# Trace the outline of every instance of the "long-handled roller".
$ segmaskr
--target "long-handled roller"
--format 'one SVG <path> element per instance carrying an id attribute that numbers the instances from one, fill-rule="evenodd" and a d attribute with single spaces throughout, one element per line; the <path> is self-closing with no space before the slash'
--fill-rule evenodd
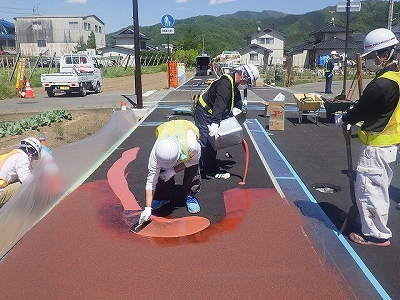
<path id="1" fill-rule="evenodd" d="M 351 142 L 351 127 L 347 130 L 347 124 L 343 124 L 342 129 L 346 144 L 347 161 L 348 167 L 347 175 L 348 175 L 350 190 L 350 195 L 352 204 L 341 228 L 339 233 L 342 233 L 348 226 L 352 224 L 358 215 L 358 210 L 355 195 L 354 183 L 355 181 L 353 167 L 352 163 Z"/>

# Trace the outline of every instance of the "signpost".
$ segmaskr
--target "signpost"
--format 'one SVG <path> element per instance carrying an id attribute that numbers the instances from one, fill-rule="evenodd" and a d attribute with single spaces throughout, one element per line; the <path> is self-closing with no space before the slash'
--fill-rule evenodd
<path id="1" fill-rule="evenodd" d="M 164 28 L 161 28 L 161 34 L 166 34 L 167 36 L 167 46 L 168 56 L 167 60 L 168 72 L 168 87 L 170 88 L 172 80 L 172 79 L 176 77 L 174 70 L 176 70 L 176 62 L 175 65 L 174 65 L 170 63 L 170 47 L 169 36 L 170 34 L 174 34 L 174 30 L 173 26 L 175 21 L 171 14 L 164 14 L 161 18 L 161 24 Z M 174 81 L 172 85 L 176 85 L 174 83 Z"/>
<path id="2" fill-rule="evenodd" d="M 161 19 L 161 26 L 162 24 L 163 28 L 161 28 L 161 34 L 167 34 L 168 59 L 169 61 L 170 55 L 170 49 L 169 38 L 169 34 L 174 34 L 174 30 L 173 26 L 175 21 L 172 15 L 168 14 L 164 14 Z"/>

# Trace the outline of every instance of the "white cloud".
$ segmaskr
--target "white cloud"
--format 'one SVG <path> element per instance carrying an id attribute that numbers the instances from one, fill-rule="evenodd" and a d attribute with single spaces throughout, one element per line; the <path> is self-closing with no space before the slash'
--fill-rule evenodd
<path id="1" fill-rule="evenodd" d="M 187 0 L 175 0 L 175 3 L 179 3 L 178 4 L 182 3 L 186 3 L 189 1 Z"/>
<path id="2" fill-rule="evenodd" d="M 210 0 L 208 4 L 211 5 L 223 4 L 224 3 L 233 2 L 237 0 Z"/>
<path id="3" fill-rule="evenodd" d="M 65 2 L 67 3 L 78 4 L 84 4 L 89 0 L 66 0 Z"/>

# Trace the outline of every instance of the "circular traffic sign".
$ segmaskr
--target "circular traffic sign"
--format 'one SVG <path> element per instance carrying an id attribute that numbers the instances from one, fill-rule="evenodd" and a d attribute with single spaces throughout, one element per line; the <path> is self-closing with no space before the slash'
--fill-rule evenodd
<path id="1" fill-rule="evenodd" d="M 174 24 L 174 17 L 173 19 L 172 15 L 168 14 L 164 14 L 161 19 L 161 23 L 164 28 L 171 28 Z"/>

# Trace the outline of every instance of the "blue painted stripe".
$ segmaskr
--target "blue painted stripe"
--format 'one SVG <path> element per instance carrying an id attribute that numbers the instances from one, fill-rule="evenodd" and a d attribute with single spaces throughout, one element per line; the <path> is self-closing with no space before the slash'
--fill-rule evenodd
<path id="1" fill-rule="evenodd" d="M 340 234 L 332 222 L 325 213 L 287 160 L 283 155 L 259 122 L 255 119 L 247 119 L 245 125 L 245 126 L 265 166 L 277 190 L 285 197 L 287 196 L 293 199 L 303 194 L 307 199 L 313 203 L 323 219 L 324 224 L 326 225 L 339 240 L 344 247 L 357 264 L 378 293 L 384 299 L 391 299 L 390 297 L 368 268 L 343 235 Z M 292 184 L 293 180 L 288 181 L 288 179 L 295 179 L 297 187 Z M 282 193 L 285 189 L 286 193 Z"/>

